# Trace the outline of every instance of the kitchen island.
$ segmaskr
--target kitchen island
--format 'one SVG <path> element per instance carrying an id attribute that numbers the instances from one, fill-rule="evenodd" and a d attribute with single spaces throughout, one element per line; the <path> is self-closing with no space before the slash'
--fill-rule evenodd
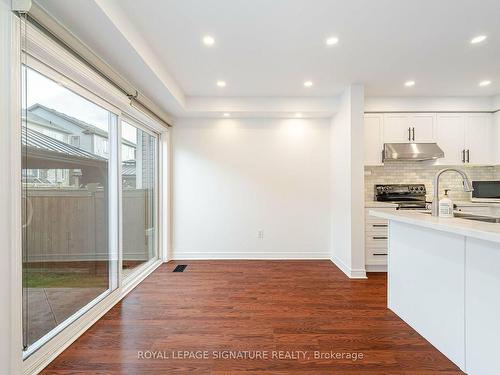
<path id="1" fill-rule="evenodd" d="M 388 293 L 388 307 L 404 320 L 465 372 L 474 375 L 499 373 L 500 369 L 498 336 L 500 338 L 500 224 L 495 224 L 457 218 L 438 218 L 421 211 L 386 211 L 371 209 L 370 215 L 389 220 Z"/>

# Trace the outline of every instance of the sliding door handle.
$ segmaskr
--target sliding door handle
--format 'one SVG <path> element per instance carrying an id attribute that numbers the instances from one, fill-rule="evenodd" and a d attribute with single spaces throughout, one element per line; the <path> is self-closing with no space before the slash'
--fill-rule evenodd
<path id="1" fill-rule="evenodd" d="M 31 199 L 27 197 L 25 197 L 26 203 L 26 214 L 25 212 L 26 217 L 26 221 L 22 226 L 23 229 L 28 227 L 31 223 L 33 218 L 33 205 Z"/>
<path id="2" fill-rule="evenodd" d="M 409 127 L 408 130 L 408 141 L 411 141 L 411 127 Z"/>
<path id="3" fill-rule="evenodd" d="M 415 129 L 416 128 L 412 127 L 412 140 L 415 141 Z"/>

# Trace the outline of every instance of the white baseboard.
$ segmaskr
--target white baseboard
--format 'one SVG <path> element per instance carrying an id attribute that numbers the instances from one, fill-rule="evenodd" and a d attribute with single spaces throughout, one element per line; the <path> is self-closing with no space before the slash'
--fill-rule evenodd
<path id="1" fill-rule="evenodd" d="M 324 259 L 330 259 L 330 255 L 329 251 L 313 252 L 265 252 L 261 251 L 243 252 L 223 252 L 201 251 L 193 252 L 173 251 L 172 260 L 293 260 Z"/>
<path id="2" fill-rule="evenodd" d="M 365 268 L 366 268 L 366 272 L 387 272 L 387 265 L 366 265 Z"/>
<path id="3" fill-rule="evenodd" d="M 331 261 L 343 272 L 350 278 L 357 279 L 365 279 L 367 278 L 365 269 L 352 269 L 344 263 L 341 259 L 334 255 L 331 255 Z"/>
<path id="4" fill-rule="evenodd" d="M 28 375 L 36 375 L 41 371 L 60 354 L 75 341 L 99 319 L 158 267 L 163 263 L 160 259 L 140 272 L 130 281 L 119 289 L 116 289 L 96 304 L 88 311 L 66 327 L 27 358 L 24 361 L 24 369 L 23 374 Z"/>

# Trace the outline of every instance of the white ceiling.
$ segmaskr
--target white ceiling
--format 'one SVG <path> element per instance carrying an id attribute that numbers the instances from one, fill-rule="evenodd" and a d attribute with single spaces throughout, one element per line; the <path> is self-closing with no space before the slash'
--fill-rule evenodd
<path id="1" fill-rule="evenodd" d="M 338 94 L 350 83 L 364 83 L 367 96 L 489 96 L 500 93 L 500 0 L 492 0 L 186 0 L 39 0 L 38 2 L 113 66 L 139 86 L 150 98 L 166 105 L 170 111 L 186 110 L 190 97 L 330 97 Z M 204 34 L 211 34 L 217 42 L 209 49 L 200 42 Z M 325 47 L 325 38 L 331 35 L 339 36 L 340 42 L 335 47 Z M 483 44 L 471 45 L 469 40 L 480 33 L 489 37 Z M 481 89 L 477 84 L 486 78 L 494 83 Z M 223 89 L 216 87 L 216 80 L 224 80 L 228 85 Z M 404 81 L 416 80 L 416 85 L 411 88 L 404 87 Z M 314 86 L 308 89 L 302 85 L 305 80 L 313 80 Z"/>

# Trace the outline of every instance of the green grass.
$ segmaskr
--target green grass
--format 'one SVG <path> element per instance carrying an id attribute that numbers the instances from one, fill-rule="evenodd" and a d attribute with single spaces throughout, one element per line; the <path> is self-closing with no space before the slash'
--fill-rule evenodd
<path id="1" fill-rule="evenodd" d="M 101 288 L 99 287 L 108 288 L 108 279 L 107 275 L 99 274 L 85 273 L 80 271 L 74 272 L 66 272 L 48 271 L 37 269 L 35 270 L 26 270 L 24 274 L 24 287 L 31 288 Z"/>

